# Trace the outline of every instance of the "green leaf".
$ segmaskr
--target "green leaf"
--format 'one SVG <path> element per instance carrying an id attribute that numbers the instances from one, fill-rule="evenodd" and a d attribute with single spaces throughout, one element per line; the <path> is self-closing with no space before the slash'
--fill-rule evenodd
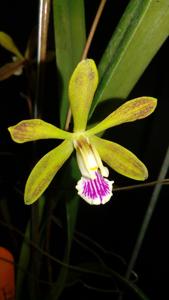
<path id="1" fill-rule="evenodd" d="M 85 44 L 85 25 L 84 4 L 83 0 L 75 0 L 71 1 L 67 0 L 53 0 L 54 22 L 55 37 L 56 47 L 56 60 L 59 76 L 60 74 L 60 84 L 62 93 L 60 97 L 60 118 L 61 128 L 64 128 L 69 105 L 68 96 L 68 87 L 70 78 L 77 64 L 81 59 L 83 51 Z M 68 239 L 63 261 L 68 264 L 70 251 L 76 218 L 78 207 L 78 197 L 76 196 L 72 197 L 70 202 L 66 202 L 67 228 Z M 58 278 L 51 291 L 51 299 L 58 299 L 64 288 L 67 276 L 68 268 L 62 267 Z M 75 166 L 73 161 L 72 170 L 76 170 L 77 166 Z M 72 175 L 76 176 L 76 172 Z"/>
<path id="2" fill-rule="evenodd" d="M 79 201 L 79 197 L 74 192 L 76 191 L 72 190 L 72 192 L 68 195 L 66 191 L 66 196 L 62 195 L 62 197 L 66 198 L 66 208 L 67 228 L 67 243 L 64 255 L 63 262 L 68 265 L 69 263 L 69 259 L 72 241 L 73 238 L 77 215 L 78 211 Z M 57 300 L 61 294 L 65 286 L 69 270 L 67 269 L 69 268 L 62 266 L 59 275 L 51 290 L 51 299 L 53 300 Z M 74 180 L 78 180 L 79 178 L 79 172 L 76 160 L 73 155 L 70 160 L 70 164 L 69 166 L 71 170 L 71 176 Z M 66 184 L 65 186 L 65 191 L 66 189 Z"/>
<path id="3" fill-rule="evenodd" d="M 22 58 L 23 60 L 23 56 L 15 44 L 12 38 L 7 34 L 6 33 L 1 31 L 0 34 L 0 45 L 6 49 L 11 52 L 19 58 Z"/>
<path id="4" fill-rule="evenodd" d="M 79 198 L 80 197 L 76 196 L 66 203 L 67 224 L 68 233 L 67 240 L 67 246 L 65 250 L 65 254 L 64 257 L 63 262 L 68 264 L 69 263 L 69 259 L 72 241 L 74 231 L 76 220 L 78 210 L 78 206 Z M 67 267 L 62 267 L 60 271 L 59 276 L 53 287 L 51 291 L 51 299 L 56 300 L 58 299 L 64 289 L 68 274 L 69 271 Z"/>
<path id="5" fill-rule="evenodd" d="M 85 43 L 85 26 L 84 5 L 83 0 L 75 0 L 71 1 L 67 0 L 53 0 L 54 24 L 55 38 L 56 60 L 58 71 L 60 78 L 60 88 L 61 92 L 60 99 L 60 116 L 61 128 L 64 128 L 67 113 L 69 104 L 68 101 L 68 85 L 70 77 L 74 69 L 77 64 L 81 59 L 83 50 Z"/>
<path id="6" fill-rule="evenodd" d="M 168 0 L 158 0 L 160 1 L 152 0 L 131 0 L 124 13 L 111 39 L 98 67 L 99 71 L 100 83 L 96 92 L 91 112 L 92 112 L 97 104 L 98 103 L 107 99 L 114 98 L 119 98 L 124 99 L 127 97 L 138 80 L 159 49 L 167 38 L 169 33 L 169 13 Z"/>

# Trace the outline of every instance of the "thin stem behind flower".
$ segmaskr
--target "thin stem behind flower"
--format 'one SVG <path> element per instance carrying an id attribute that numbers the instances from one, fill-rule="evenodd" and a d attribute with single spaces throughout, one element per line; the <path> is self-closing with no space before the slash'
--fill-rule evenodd
<path id="1" fill-rule="evenodd" d="M 39 2 L 39 16 L 38 33 L 38 37 L 37 60 L 37 73 L 36 88 L 36 92 L 33 110 L 33 114 L 34 118 L 39 118 L 41 114 L 41 110 L 43 102 L 44 87 L 45 65 L 46 56 L 47 50 L 47 42 L 49 22 L 50 6 L 50 0 L 43 0 Z M 31 210 L 31 235 L 33 242 L 39 243 L 39 222 L 40 224 L 39 215 L 39 203 L 36 203 Z M 40 264 L 39 253 L 33 248 L 31 248 L 31 265 L 32 271 L 38 278 L 40 270 Z M 32 292 L 32 296 L 38 295 L 39 288 L 37 282 L 33 281 L 32 280 L 32 284 L 31 288 Z M 35 143 L 33 149 L 35 158 L 36 156 L 36 146 Z"/>
<path id="2" fill-rule="evenodd" d="M 152 186 L 158 184 L 165 185 L 169 185 L 169 178 L 168 178 L 161 180 L 157 180 L 141 184 L 132 185 L 128 186 L 119 187 L 115 188 L 113 188 L 113 192 L 116 192 L 129 190 L 141 188 L 144 188 Z"/>
<path id="3" fill-rule="evenodd" d="M 39 18 L 38 35 L 38 39 L 37 60 L 37 81 L 36 86 L 37 84 L 36 90 L 36 94 L 34 108 L 34 118 L 38 118 L 41 112 L 40 109 L 42 108 L 38 107 L 43 105 L 39 105 L 39 100 L 41 100 L 43 95 L 43 89 L 44 83 L 43 85 L 44 79 L 44 66 L 46 58 L 47 50 L 47 45 L 48 29 L 49 25 L 50 5 L 51 0 L 41 0 L 39 6 Z"/>
<path id="4" fill-rule="evenodd" d="M 147 230 L 152 216 L 158 200 L 159 194 L 161 190 L 162 186 L 162 182 L 159 181 L 163 181 L 167 173 L 169 166 L 169 146 L 168 148 L 158 177 L 159 182 L 156 185 L 154 189 L 144 218 L 143 221 L 138 237 L 136 241 L 135 246 L 132 253 L 126 273 L 126 279 L 130 279 L 130 275 L 136 262 L 138 256 Z"/>

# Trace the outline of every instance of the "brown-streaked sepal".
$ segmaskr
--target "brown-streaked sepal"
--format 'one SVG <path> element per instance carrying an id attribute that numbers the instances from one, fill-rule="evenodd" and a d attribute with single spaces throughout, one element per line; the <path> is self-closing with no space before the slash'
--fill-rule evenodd
<path id="1" fill-rule="evenodd" d="M 14 75 L 18 75 L 19 73 L 18 74 L 19 70 L 21 75 L 22 72 L 21 72 L 23 68 L 25 63 L 25 59 L 19 59 L 13 62 L 8 63 L 4 65 L 0 68 L 0 81 L 6 80 L 7 79 L 11 76 Z"/>
<path id="2" fill-rule="evenodd" d="M 94 127 L 88 130 L 87 133 L 89 135 L 98 133 L 103 131 L 111 127 L 113 127 L 121 124 L 124 123 L 135 121 L 146 117 L 150 115 L 155 109 L 157 104 L 157 99 L 156 99 L 152 97 L 140 97 L 132 100 L 130 100 L 126 102 L 113 112 L 97 125 Z"/>
<path id="3" fill-rule="evenodd" d="M 98 72 L 95 63 L 92 59 L 85 59 L 80 62 L 75 69 L 71 77 L 69 84 L 69 98 L 73 117 L 74 123 L 74 131 L 81 131 L 85 130 L 88 117 L 88 115 L 91 105 L 98 83 Z"/>
<path id="4" fill-rule="evenodd" d="M 59 146 L 49 152 L 39 160 L 37 164 L 35 166 L 30 174 L 26 183 L 24 197 L 25 204 L 29 205 L 30 204 L 34 203 L 42 194 L 47 188 L 58 171 L 69 157 L 71 154 L 73 150 L 73 145 L 71 141 L 67 140 L 63 142 L 59 145 Z"/>
<path id="5" fill-rule="evenodd" d="M 9 131 L 14 142 L 21 143 L 43 139 L 71 139 L 72 135 L 72 133 L 67 132 L 58 128 L 55 126 L 40 119 L 27 119 L 29 120 L 24 120 L 15 125 L 8 128 Z"/>
<path id="6" fill-rule="evenodd" d="M 133 179 L 142 181 L 148 178 L 148 172 L 146 167 L 133 153 L 122 146 L 116 143 L 108 141 L 98 137 L 94 136 L 90 138 L 91 141 L 95 146 L 102 160 L 106 163 L 113 169 L 117 172 L 125 176 Z"/>

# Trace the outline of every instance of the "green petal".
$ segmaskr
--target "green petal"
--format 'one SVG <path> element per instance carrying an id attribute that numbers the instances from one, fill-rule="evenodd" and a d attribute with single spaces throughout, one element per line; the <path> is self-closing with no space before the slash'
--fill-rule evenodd
<path id="1" fill-rule="evenodd" d="M 94 136 L 90 138 L 91 142 L 94 144 L 100 155 L 101 159 L 105 162 L 113 169 L 117 172 L 127 177 L 137 180 L 143 180 L 147 179 L 148 175 L 148 173 L 147 169 L 143 163 L 131 152 L 125 148 L 120 145 L 113 142 L 111 142 L 95 136 Z"/>
<path id="2" fill-rule="evenodd" d="M 39 119 L 30 119 L 28 120 L 24 120 L 15 125 L 8 128 L 9 131 L 13 140 L 18 143 L 22 143 L 30 141 L 33 141 L 41 139 L 51 139 L 49 138 L 58 139 L 71 139 L 72 133 L 67 132 L 56 127 L 55 126 L 44 121 Z"/>
<path id="3" fill-rule="evenodd" d="M 4 32 L 0 32 L 0 45 L 6 49 L 11 52 L 19 58 L 23 58 L 23 56 L 15 44 L 13 40 L 9 35 Z"/>
<path id="4" fill-rule="evenodd" d="M 87 60 L 82 60 L 77 66 L 72 75 L 69 84 L 69 98 L 73 117 L 74 121 L 74 131 L 83 131 L 86 127 L 88 115 L 90 109 L 94 94 L 98 84 L 98 72 L 95 63 L 92 59 L 85 59 Z"/>
<path id="5" fill-rule="evenodd" d="M 105 130 L 111 127 L 113 127 L 119 125 L 123 123 L 130 122 L 144 118 L 151 114 L 155 109 L 157 104 L 157 99 L 156 99 L 152 97 L 141 97 L 128 101 L 122 105 L 107 117 L 104 120 L 94 127 L 87 131 L 87 135 L 94 134 Z"/>
<path id="6" fill-rule="evenodd" d="M 39 198 L 49 185 L 57 172 L 62 166 L 67 159 L 68 159 L 71 154 L 73 150 L 73 145 L 71 141 L 67 140 L 63 142 L 59 145 L 59 146 L 49 152 L 39 160 L 39 161 L 35 166 L 30 174 L 26 183 L 24 198 L 25 204 L 29 205 L 33 203 Z"/>

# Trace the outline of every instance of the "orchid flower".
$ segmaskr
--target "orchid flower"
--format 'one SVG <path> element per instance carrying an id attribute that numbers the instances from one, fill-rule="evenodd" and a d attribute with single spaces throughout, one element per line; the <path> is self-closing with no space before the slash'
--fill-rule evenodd
<path id="1" fill-rule="evenodd" d="M 136 180 L 145 180 L 148 176 L 148 172 L 145 166 L 133 153 L 116 143 L 104 139 L 97 136 L 98 133 L 102 132 L 111 127 L 124 123 L 133 121 L 144 118 L 151 114 L 155 109 L 157 102 L 156 98 L 148 97 L 141 97 L 126 102 L 95 126 L 86 130 L 88 116 L 91 105 L 98 83 L 98 72 L 95 63 L 92 59 L 85 59 L 80 62 L 75 69 L 71 77 L 69 84 L 69 98 L 74 124 L 74 129 L 72 133 L 61 129 L 40 119 L 34 119 L 24 120 L 13 126 L 9 127 L 9 131 L 13 140 L 18 143 L 22 143 L 42 139 L 60 139 L 64 141 L 40 159 L 31 172 L 26 183 L 24 197 L 25 204 L 31 204 L 35 202 L 47 188 L 56 174 L 75 149 L 76 153 L 77 161 L 82 177 L 77 183 L 76 188 L 79 194 L 87 203 L 95 205 L 104 204 L 109 201 L 112 195 L 113 185 L 113 181 L 108 180 L 109 172 L 107 166 L 104 166 L 103 162 L 117 172 L 123 175 Z"/>

